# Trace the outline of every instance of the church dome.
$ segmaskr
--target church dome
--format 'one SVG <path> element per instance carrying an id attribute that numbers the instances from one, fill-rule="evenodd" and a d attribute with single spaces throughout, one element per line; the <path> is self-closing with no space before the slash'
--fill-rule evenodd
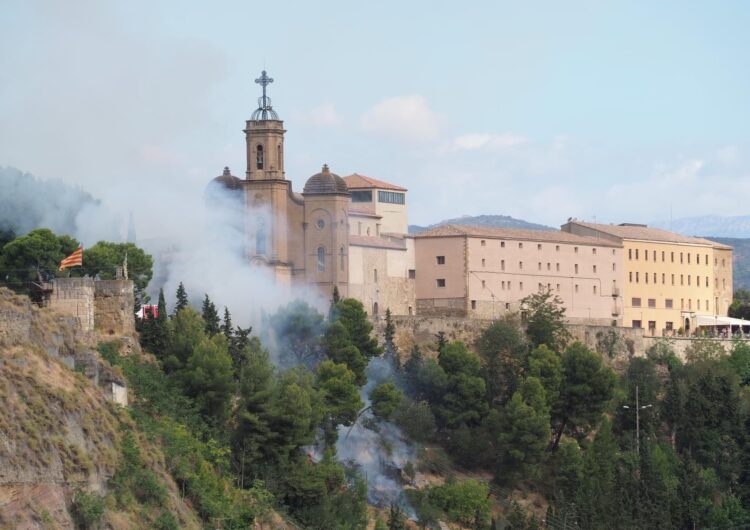
<path id="1" fill-rule="evenodd" d="M 306 183 L 303 190 L 303 194 L 348 194 L 349 192 L 346 184 L 343 178 L 331 172 L 326 164 L 324 164 L 321 172 L 314 175 L 309 178 Z"/>
<path id="2" fill-rule="evenodd" d="M 226 166 L 223 171 L 223 174 L 215 178 L 210 182 L 213 184 L 217 184 L 222 186 L 226 189 L 232 191 L 237 190 L 241 188 L 241 179 L 235 176 L 231 175 L 230 169 Z"/>

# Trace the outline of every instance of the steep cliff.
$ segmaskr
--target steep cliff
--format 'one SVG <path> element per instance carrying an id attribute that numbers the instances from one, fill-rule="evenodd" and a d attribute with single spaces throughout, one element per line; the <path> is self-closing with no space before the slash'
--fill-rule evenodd
<path id="1" fill-rule="evenodd" d="M 128 413 L 112 400 L 124 400 L 125 383 L 121 372 L 102 360 L 93 347 L 97 337 L 81 332 L 77 319 L 34 306 L 27 299 L 0 288 L 0 528 L 23 529 L 64 529 L 82 526 L 109 528 L 197 528 L 201 526 L 193 510 L 181 500 L 177 487 L 166 470 L 160 449 L 139 432 Z"/>

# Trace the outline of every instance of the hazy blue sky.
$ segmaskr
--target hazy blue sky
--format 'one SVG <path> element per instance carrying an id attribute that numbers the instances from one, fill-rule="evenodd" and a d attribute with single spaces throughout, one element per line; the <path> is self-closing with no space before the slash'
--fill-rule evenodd
<path id="1" fill-rule="evenodd" d="M 11 165 L 43 177 L 59 177 L 115 202 L 127 186 L 154 193 L 134 207 L 137 213 L 158 208 L 166 189 L 195 194 L 227 164 L 238 177 L 245 173 L 243 125 L 255 107 L 260 88 L 252 82 L 265 65 L 275 82 L 268 91 L 287 129 L 287 175 L 298 189 L 325 162 L 340 175 L 356 172 L 408 186 L 412 222 L 426 223 L 464 214 L 499 213 L 557 226 L 570 216 L 607 221 L 649 221 L 669 218 L 670 204 L 675 218 L 704 214 L 750 214 L 750 3 L 742 1 L 439 2 L 332 2 L 40 1 L 5 0 L 0 10 L 0 165 Z"/>

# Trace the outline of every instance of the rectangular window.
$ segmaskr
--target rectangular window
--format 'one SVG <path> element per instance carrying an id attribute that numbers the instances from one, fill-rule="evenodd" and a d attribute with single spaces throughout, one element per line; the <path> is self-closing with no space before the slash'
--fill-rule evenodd
<path id="1" fill-rule="evenodd" d="M 651 308 L 655 308 L 656 306 L 656 301 L 657 300 L 649 298 L 651 299 L 648 299 L 648 307 Z"/>
<path id="2" fill-rule="evenodd" d="M 684 258 L 682 251 L 680 254 L 680 262 L 681 264 L 684 263 L 683 256 Z"/>
<path id="3" fill-rule="evenodd" d="M 644 258 L 647 262 L 648 260 L 649 252 L 647 248 L 644 252 Z"/>
<path id="4" fill-rule="evenodd" d="M 578 246 L 574 247 L 574 253 L 578 253 L 578 247 L 576 247 Z"/>
<path id="5" fill-rule="evenodd" d="M 403 193 L 378 190 L 378 202 L 382 203 L 399 204 L 405 204 L 405 194 Z"/>
<path id="6" fill-rule="evenodd" d="M 578 264 L 575 264 L 574 266 L 574 270 L 575 274 L 578 274 Z"/>
<path id="7" fill-rule="evenodd" d="M 559 272 L 560 270 L 560 264 L 558 263 L 556 263 L 556 271 Z"/>
<path id="8" fill-rule="evenodd" d="M 505 269 L 505 260 L 501 260 L 501 270 L 504 271 Z"/>
<path id="9" fill-rule="evenodd" d="M 632 298 L 631 303 L 632 307 L 641 307 L 641 298 Z"/>
<path id="10" fill-rule="evenodd" d="M 674 308 L 673 307 L 673 300 L 671 299 L 665 299 L 665 308 L 670 309 Z"/>
<path id="11" fill-rule="evenodd" d="M 486 286 L 486 284 L 485 280 L 483 280 L 481 281 L 482 285 L 483 290 Z"/>
<path id="12" fill-rule="evenodd" d="M 655 273 L 653 273 L 653 283 L 656 284 L 657 282 L 657 274 Z"/>
<path id="13" fill-rule="evenodd" d="M 649 282 L 649 277 L 648 273 L 645 273 L 644 275 L 645 283 L 648 284 Z"/>
<path id="14" fill-rule="evenodd" d="M 633 320 L 632 323 L 632 328 L 637 328 L 637 329 L 641 328 L 641 321 L 639 320 Z"/>
<path id="15" fill-rule="evenodd" d="M 597 271 L 597 266 L 595 265 L 593 265 L 593 273 L 596 273 Z"/>
<path id="16" fill-rule="evenodd" d="M 357 190 L 351 192 L 351 199 L 353 203 L 372 202 L 372 190 L 360 191 L 355 191 Z"/>
<path id="17" fill-rule="evenodd" d="M 475 310 L 476 308 L 476 300 L 472 300 L 471 302 L 471 306 L 472 310 Z"/>
<path id="18" fill-rule="evenodd" d="M 675 284 L 675 276 L 673 273 L 671 276 L 671 285 L 674 286 Z"/>
<path id="19" fill-rule="evenodd" d="M 556 284 L 556 289 L 559 293 L 560 289 L 560 284 Z"/>
<path id="20" fill-rule="evenodd" d="M 437 287 L 442 288 L 446 286 L 446 280 L 444 279 L 437 279 L 436 282 L 437 283 Z"/>
<path id="21" fill-rule="evenodd" d="M 542 250 L 542 246 L 541 244 L 537 244 L 537 248 L 538 250 Z"/>
<path id="22" fill-rule="evenodd" d="M 687 277 L 688 286 L 692 285 L 691 284 L 691 277 L 689 274 Z"/>
<path id="23" fill-rule="evenodd" d="M 548 262 L 547 265 L 547 271 L 550 271 L 551 269 L 551 263 Z"/>
<path id="24" fill-rule="evenodd" d="M 708 255 L 707 253 L 705 256 L 705 265 L 708 265 L 708 259 L 709 261 Z"/>
<path id="25" fill-rule="evenodd" d="M 521 249 L 523 248 L 523 243 L 521 242 L 518 243 L 518 248 Z"/>
<path id="26" fill-rule="evenodd" d="M 482 258 L 481 263 L 483 268 L 484 266 L 485 268 L 485 258 Z"/>
<path id="27" fill-rule="evenodd" d="M 638 260 L 639 258 L 639 249 L 635 249 L 635 259 Z"/>
<path id="28" fill-rule="evenodd" d="M 408 271 L 408 275 L 409 279 L 415 279 L 416 275 L 416 270 L 414 269 L 409 269 Z"/>
<path id="29" fill-rule="evenodd" d="M 612 271 L 616 271 L 616 265 L 614 262 L 612 265 Z"/>
<path id="30" fill-rule="evenodd" d="M 374 279 L 374 283 L 377 283 L 378 281 L 378 273 L 377 269 L 374 269 L 374 273 L 373 277 Z"/>
<path id="31" fill-rule="evenodd" d="M 631 260 L 632 260 L 632 249 L 628 249 L 628 259 Z"/>
<path id="32" fill-rule="evenodd" d="M 680 305 L 681 310 L 684 310 L 684 299 L 681 298 L 680 301 L 681 302 Z"/>
<path id="33" fill-rule="evenodd" d="M 557 244 L 555 250 L 558 251 L 560 250 L 560 246 L 558 245 Z"/>
<path id="34" fill-rule="evenodd" d="M 648 321 L 648 326 L 649 332 L 653 333 L 651 334 L 655 333 L 656 327 L 656 322 L 654 321 Z"/>
<path id="35" fill-rule="evenodd" d="M 538 271 L 541 271 L 542 269 L 542 263 L 540 262 L 538 262 Z"/>
<path id="36" fill-rule="evenodd" d="M 578 284 L 575 284 L 574 289 L 575 293 L 579 293 L 578 292 L 579 287 Z"/>
<path id="37" fill-rule="evenodd" d="M 673 329 L 673 322 L 669 321 L 668 320 L 665 324 L 665 329 L 668 331 L 672 331 Z"/>
<path id="38" fill-rule="evenodd" d="M 691 257 L 690 253 L 687 253 L 687 263 L 690 264 L 691 262 Z"/>
<path id="39" fill-rule="evenodd" d="M 445 264 L 445 256 L 436 256 L 436 260 L 438 265 L 442 265 Z"/>
<path id="40" fill-rule="evenodd" d="M 632 283 L 633 281 L 633 273 L 631 270 L 629 273 L 629 282 Z"/>
<path id="41" fill-rule="evenodd" d="M 486 246 L 486 240 L 481 240 L 480 243 L 481 246 Z"/>
<path id="42" fill-rule="evenodd" d="M 593 287 L 593 294 L 596 295 L 597 293 L 597 287 L 595 284 Z"/>
<path id="43" fill-rule="evenodd" d="M 697 310 L 700 311 L 701 307 L 701 303 L 700 299 L 697 299 Z"/>
<path id="44" fill-rule="evenodd" d="M 707 275 L 705 278 L 705 287 L 709 287 L 709 278 Z"/>
<path id="45" fill-rule="evenodd" d="M 665 251 L 662 251 L 661 256 L 661 261 L 664 262 L 665 260 Z"/>
<path id="46" fill-rule="evenodd" d="M 523 270 L 523 262 L 519 262 L 519 270 Z"/>
<path id="47" fill-rule="evenodd" d="M 636 272 L 636 283 L 639 283 L 639 272 Z"/>
<path id="48" fill-rule="evenodd" d="M 683 286 L 684 284 L 684 275 L 681 274 L 680 277 L 680 285 Z"/>
<path id="49" fill-rule="evenodd" d="M 674 252 L 669 253 L 671 254 L 671 261 L 673 264 L 674 260 Z"/>
<path id="50" fill-rule="evenodd" d="M 664 284 L 665 284 L 665 273 L 662 273 L 661 283 Z"/>
<path id="51" fill-rule="evenodd" d="M 502 241 L 500 243 L 501 248 L 505 248 L 505 243 L 506 242 Z"/>
<path id="52" fill-rule="evenodd" d="M 519 282 L 519 290 L 523 291 L 523 282 Z"/>
<path id="53" fill-rule="evenodd" d="M 596 248 L 592 248 L 592 253 L 595 254 L 596 254 Z"/>

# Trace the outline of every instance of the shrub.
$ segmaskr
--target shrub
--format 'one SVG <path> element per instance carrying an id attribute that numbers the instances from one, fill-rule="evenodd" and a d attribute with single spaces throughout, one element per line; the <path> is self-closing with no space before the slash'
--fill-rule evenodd
<path id="1" fill-rule="evenodd" d="M 73 519 L 77 528 L 86 530 L 99 528 L 99 525 L 103 517 L 105 509 L 105 501 L 103 496 L 79 490 L 75 493 L 70 511 Z"/>

